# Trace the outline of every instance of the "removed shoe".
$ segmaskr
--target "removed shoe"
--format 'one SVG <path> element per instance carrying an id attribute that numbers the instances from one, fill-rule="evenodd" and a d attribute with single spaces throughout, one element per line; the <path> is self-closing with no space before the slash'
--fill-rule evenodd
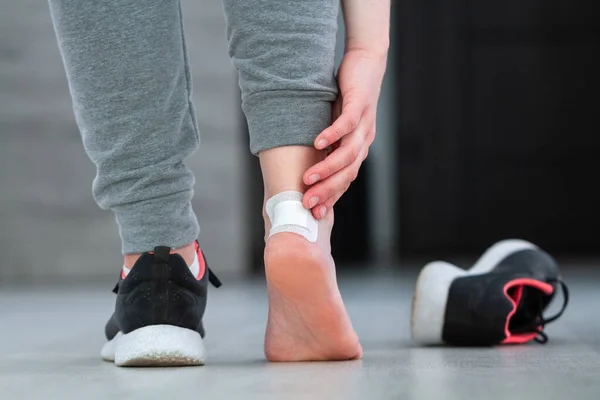
<path id="1" fill-rule="evenodd" d="M 560 277 L 558 265 L 551 256 L 530 242 L 515 239 L 502 241 L 490 247 L 471 269 L 464 270 L 446 262 L 436 261 L 425 266 L 419 276 L 413 298 L 411 321 L 411 335 L 415 342 L 429 345 L 444 344 L 462 346 L 483 346 L 524 343 L 534 340 L 544 343 L 549 339 L 543 331 L 545 325 L 560 317 L 568 304 L 568 289 Z M 563 289 L 564 305 L 557 315 L 544 319 L 543 314 L 553 298 L 559 286 Z"/>

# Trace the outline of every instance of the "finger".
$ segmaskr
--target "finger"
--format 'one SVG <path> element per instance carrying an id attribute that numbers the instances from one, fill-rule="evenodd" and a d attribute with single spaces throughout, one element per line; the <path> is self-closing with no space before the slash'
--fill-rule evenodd
<path id="1" fill-rule="evenodd" d="M 317 207 L 315 207 L 311 210 L 312 214 L 315 219 L 319 220 L 325 217 L 329 211 L 333 209 L 333 207 L 341 197 L 343 193 L 341 193 L 337 195 L 332 197 L 322 204 Z"/>
<path id="2" fill-rule="evenodd" d="M 316 164 L 307 170 L 303 177 L 303 182 L 307 185 L 312 185 L 319 181 L 327 178 L 347 166 L 355 162 L 360 156 L 362 151 L 365 151 L 364 157 L 366 157 L 370 145 L 373 141 L 375 129 L 375 124 L 367 117 L 363 117 L 360 122 L 358 127 L 342 141 L 337 142 L 332 145 L 333 148 L 340 143 L 342 144 L 333 151 L 322 161 Z"/>
<path id="3" fill-rule="evenodd" d="M 312 187 L 305 193 L 304 198 L 308 200 L 308 206 L 312 209 L 317 208 L 324 203 L 330 198 L 346 191 L 350 184 L 355 178 L 357 171 L 354 165 L 347 167 Z"/>
<path id="4" fill-rule="evenodd" d="M 366 148 L 361 153 L 358 159 L 352 164 L 339 171 L 328 178 L 310 188 L 304 195 L 303 201 L 307 202 L 308 208 L 310 208 L 317 211 L 317 215 L 320 215 L 320 206 L 323 205 L 332 199 L 336 201 L 348 188 L 353 181 L 357 178 L 359 170 Z"/>
<path id="5" fill-rule="evenodd" d="M 361 102 L 351 102 L 344 106 L 342 110 L 342 114 L 338 117 L 332 125 L 321 132 L 315 140 L 315 147 L 319 150 L 324 149 L 331 144 L 336 142 L 346 135 L 355 130 L 359 123 L 363 112 L 365 108 Z"/>
<path id="6" fill-rule="evenodd" d="M 351 134 L 347 136 L 340 147 L 334 151 L 322 161 L 316 164 L 305 172 L 303 180 L 306 185 L 312 185 L 319 181 L 327 178 L 347 166 L 352 164 L 358 159 L 365 144 L 364 140 L 358 129 Z"/>
<path id="7" fill-rule="evenodd" d="M 367 135 L 366 133 L 365 141 L 368 145 L 369 146 L 374 142 L 376 135 L 376 124 L 374 123 L 372 123 L 367 130 Z"/>

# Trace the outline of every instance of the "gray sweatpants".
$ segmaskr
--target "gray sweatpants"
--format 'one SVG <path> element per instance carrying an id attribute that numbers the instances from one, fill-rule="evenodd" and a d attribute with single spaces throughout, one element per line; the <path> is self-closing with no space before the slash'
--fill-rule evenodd
<path id="1" fill-rule="evenodd" d="M 115 211 L 125 253 L 145 252 L 157 245 L 179 247 L 192 242 L 199 234 L 199 226 L 191 204 L 195 177 L 182 161 L 198 148 L 199 136 L 191 95 L 191 84 L 179 0 L 49 0 L 56 33 L 66 70 L 76 118 L 87 153 L 98 169 L 93 185 L 93 194 L 100 207 Z M 251 151 L 256 154 L 265 149 L 288 145 L 312 145 L 316 135 L 330 123 L 331 105 L 337 93 L 334 77 L 334 55 L 338 8 L 338 0 L 224 0 L 230 55 L 239 75 L 243 107 L 249 126 Z"/>

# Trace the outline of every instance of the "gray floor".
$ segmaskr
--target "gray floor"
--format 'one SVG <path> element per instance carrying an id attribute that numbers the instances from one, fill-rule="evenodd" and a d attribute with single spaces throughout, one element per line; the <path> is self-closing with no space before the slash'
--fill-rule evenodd
<path id="1" fill-rule="evenodd" d="M 2 287 L 0 293 L 0 399 L 145 398 L 244 399 L 519 399 L 600 399 L 600 321 L 593 305 L 597 303 L 598 274 L 583 271 L 567 274 L 572 294 L 571 306 L 565 316 L 547 329 L 552 341 L 545 346 L 537 345 L 483 349 L 415 348 L 409 341 L 409 311 L 414 273 L 381 276 L 342 278 L 341 287 L 356 328 L 361 337 L 365 352 L 363 361 L 335 363 L 268 364 L 263 360 L 262 343 L 266 312 L 266 295 L 261 280 L 251 283 L 230 282 L 220 290 L 213 290 L 207 315 L 209 363 L 206 367 L 175 369 L 122 369 L 101 361 L 98 354 L 103 341 L 102 328 L 114 302 L 109 285 L 17 287 Z"/>

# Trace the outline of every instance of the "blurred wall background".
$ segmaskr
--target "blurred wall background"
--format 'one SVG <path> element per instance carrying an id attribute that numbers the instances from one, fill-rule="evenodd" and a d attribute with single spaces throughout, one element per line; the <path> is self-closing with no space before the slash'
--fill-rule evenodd
<path id="1" fill-rule="evenodd" d="M 66 80 L 52 27 L 47 1 L 25 0 L 16 2 L 3 2 L 0 14 L 0 255 L 0 279 L 32 280 L 63 279 L 116 278 L 117 268 L 122 262 L 116 226 L 111 213 L 99 209 L 91 197 L 91 183 L 96 170 L 84 152 L 74 119 Z M 202 137 L 202 149 L 187 161 L 197 177 L 194 205 L 205 233 L 201 235 L 203 244 L 209 251 L 209 262 L 218 266 L 223 275 L 239 274 L 245 268 L 243 155 L 247 152 L 247 142 L 239 109 L 239 96 L 236 76 L 229 62 L 222 9 L 220 0 L 184 0 L 186 32 L 194 83 L 194 99 Z"/>

